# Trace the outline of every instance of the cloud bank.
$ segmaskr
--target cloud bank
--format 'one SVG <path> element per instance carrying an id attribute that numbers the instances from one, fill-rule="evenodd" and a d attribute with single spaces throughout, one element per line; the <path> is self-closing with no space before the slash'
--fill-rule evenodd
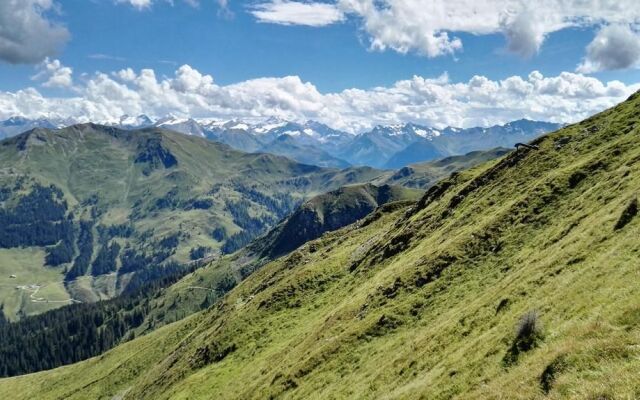
<path id="1" fill-rule="evenodd" d="M 619 81 L 602 82 L 595 78 L 568 72 L 548 78 L 535 71 L 525 77 L 513 76 L 503 80 L 491 80 L 482 76 L 475 76 L 467 82 L 451 82 L 446 75 L 435 78 L 415 76 L 386 87 L 378 87 L 366 90 L 354 88 L 335 93 L 322 93 L 311 83 L 294 76 L 255 79 L 224 86 L 217 85 L 212 77 L 184 64 L 170 77 L 159 78 L 153 69 L 134 70 L 126 69 L 109 73 L 99 73 L 76 80 L 67 97 L 46 97 L 34 87 L 14 92 L 0 92 L 0 119 L 18 115 L 29 117 L 73 117 L 81 120 L 99 122 L 116 121 L 123 115 L 145 114 L 157 118 L 170 114 L 186 117 L 240 118 L 253 121 L 273 116 L 293 120 L 314 119 L 339 129 L 357 133 L 378 124 L 414 122 L 436 127 L 449 126 L 463 127 L 498 124 L 521 118 L 562 122 L 574 122 L 616 104 L 640 88 L 640 84 L 626 85 Z M 41 77 L 50 86 L 64 87 L 73 82 L 71 71 L 55 60 L 46 62 L 40 71 L 47 74 Z"/>
<path id="2" fill-rule="evenodd" d="M 321 26 L 341 21 L 347 16 L 355 20 L 372 50 L 392 50 L 403 54 L 411 52 L 431 57 L 454 54 L 463 50 L 463 42 L 457 35 L 464 33 L 476 35 L 502 34 L 505 38 L 507 49 L 526 58 L 536 54 L 549 34 L 563 29 L 578 27 L 595 27 L 612 25 L 630 27 L 640 24 L 640 8 L 635 0 L 539 0 L 535 2 L 519 0 L 338 0 L 334 3 L 318 2 L 297 2 L 282 0 L 273 0 L 259 5 L 259 9 L 252 12 L 259 21 L 282 24 Z M 598 49 L 593 44 L 589 58 L 598 57 Z M 593 68 L 609 68 L 604 62 Z M 295 12 L 295 8 L 304 8 L 307 12 Z M 610 35 L 616 33 L 604 31 Z"/>

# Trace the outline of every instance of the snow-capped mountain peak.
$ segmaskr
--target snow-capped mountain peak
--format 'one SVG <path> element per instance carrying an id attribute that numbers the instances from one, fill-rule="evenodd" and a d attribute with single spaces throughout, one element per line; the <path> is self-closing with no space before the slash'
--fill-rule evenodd
<path id="1" fill-rule="evenodd" d="M 115 124 L 124 127 L 134 127 L 136 128 L 141 127 L 145 127 L 153 125 L 153 121 L 146 115 L 142 114 L 135 117 L 131 116 L 125 114 L 125 115 L 121 116 L 117 124 Z"/>
<path id="2" fill-rule="evenodd" d="M 559 128 L 561 124 L 533 121 L 524 119 L 490 127 L 460 128 L 448 127 L 441 129 L 411 123 L 376 126 L 371 130 L 355 135 L 332 128 L 322 123 L 311 120 L 304 122 L 289 121 L 278 118 L 270 118 L 262 121 L 233 119 L 202 118 L 198 119 L 168 115 L 155 121 L 145 115 L 132 116 L 124 115 L 116 120 L 101 123 L 123 129 L 133 129 L 156 126 L 186 134 L 203 137 L 226 144 L 239 150 L 250 152 L 264 151 L 286 156 L 302 162 L 341 167 L 347 164 L 381 167 L 395 167 L 438 157 L 497 147 L 511 147 L 516 142 L 524 142 L 545 133 Z M 9 137 L 34 128 L 58 128 L 88 121 L 81 119 L 44 118 L 32 119 L 16 116 L 0 122 L 0 138 Z"/>

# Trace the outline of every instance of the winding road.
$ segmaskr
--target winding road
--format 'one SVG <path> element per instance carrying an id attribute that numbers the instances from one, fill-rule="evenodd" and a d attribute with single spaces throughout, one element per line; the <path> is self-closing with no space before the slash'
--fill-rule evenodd
<path id="1" fill-rule="evenodd" d="M 29 297 L 30 297 L 31 302 L 36 303 L 82 303 L 81 301 L 71 298 L 64 300 L 50 300 L 43 297 L 36 297 L 40 290 L 48 285 L 41 286 L 36 284 L 29 285 L 18 285 L 15 287 L 24 291 L 32 291 Z M 63 283 L 62 281 L 60 282 L 54 282 L 57 283 Z"/>

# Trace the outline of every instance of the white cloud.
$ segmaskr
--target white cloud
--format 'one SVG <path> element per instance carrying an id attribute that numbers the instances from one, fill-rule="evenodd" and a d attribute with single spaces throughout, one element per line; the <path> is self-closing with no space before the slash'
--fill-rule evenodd
<path id="1" fill-rule="evenodd" d="M 152 0 L 116 0 L 120 3 L 127 3 L 131 5 L 136 8 L 141 9 L 147 8 L 152 5 Z"/>
<path id="2" fill-rule="evenodd" d="M 404 122 L 414 122 L 439 127 L 448 125 L 463 127 L 498 124 L 521 118 L 562 122 L 574 122 L 618 103 L 640 88 L 640 84 L 628 85 L 618 81 L 603 82 L 595 78 L 569 72 L 547 78 L 535 70 L 526 77 L 514 76 L 501 80 L 492 80 L 483 76 L 476 76 L 465 82 L 451 82 L 446 74 L 436 78 L 413 77 L 386 87 L 378 87 L 367 90 L 354 88 L 335 93 L 322 93 L 311 83 L 302 81 L 299 77 L 261 78 L 224 86 L 217 85 L 212 77 L 184 64 L 173 76 L 160 78 L 150 69 L 135 71 L 130 68 L 108 74 L 98 73 L 83 80 L 73 87 L 72 97 L 47 98 L 33 88 L 12 92 L 0 92 L 0 119 L 19 114 L 28 117 L 71 117 L 98 122 L 115 121 L 125 114 L 131 115 L 144 114 L 158 118 L 168 114 L 195 117 L 238 118 L 249 120 L 260 120 L 273 116 L 294 120 L 314 119 L 336 128 L 356 132 L 367 129 L 376 124 L 392 124 Z M 56 71 L 66 67 L 59 65 Z"/>
<path id="3" fill-rule="evenodd" d="M 578 66 L 577 71 L 584 73 L 590 73 L 605 70 L 616 70 L 629 68 L 638 66 L 640 63 L 640 36 L 632 30 L 629 26 L 617 25 L 610 25 L 602 28 L 593 40 L 587 47 L 587 54 L 585 60 Z"/>
<path id="4" fill-rule="evenodd" d="M 478 35 L 501 33 L 507 38 L 507 48 L 513 52 L 528 57 L 537 52 L 548 34 L 570 27 L 592 26 L 603 23 L 640 23 L 640 11 L 636 0 L 537 0 L 534 7 L 530 6 L 531 2 L 520 0 L 406 0 L 402 1 L 386 0 L 339 0 L 339 6 L 344 12 L 355 16 L 362 21 L 363 27 L 370 37 L 373 48 L 391 48 L 402 52 L 413 51 L 431 56 L 446 54 L 462 49 L 462 44 L 443 36 L 447 33 L 463 32 Z"/>
<path id="5" fill-rule="evenodd" d="M 134 7 L 140 10 L 146 9 L 150 8 L 153 4 L 155 0 L 116 0 L 117 3 L 124 3 L 129 4 Z M 199 0 L 182 0 L 186 3 L 194 7 L 199 6 Z M 170 3 L 174 2 L 171 0 L 164 0 Z"/>
<path id="6" fill-rule="evenodd" d="M 334 4 L 315 2 L 305 2 L 282 0 L 274 0 L 272 1 L 258 4 L 252 7 L 250 11 L 259 22 L 271 23 L 283 25 L 301 25 L 318 27 L 333 24 L 341 21 L 345 18 L 343 14 Z"/>
<path id="7" fill-rule="evenodd" d="M 63 66 L 59 60 L 51 60 L 47 57 L 38 67 L 39 72 L 32 77 L 32 80 L 44 80 L 43 86 L 53 88 L 70 88 L 73 84 L 72 74 L 73 70 L 69 67 Z"/>
<path id="8" fill-rule="evenodd" d="M 501 16 L 500 28 L 507 40 L 507 49 L 512 52 L 526 58 L 533 56 L 538 52 L 545 38 L 545 34 L 544 24 L 537 20 L 538 16 L 534 12 L 529 9 L 525 9 L 514 15 L 510 15 L 506 13 Z"/>
<path id="9" fill-rule="evenodd" d="M 125 61 L 125 58 L 101 53 L 95 53 L 87 56 L 87 58 L 95 60 L 100 60 L 119 61 Z"/>
<path id="10" fill-rule="evenodd" d="M 250 12 L 260 21 L 279 24 L 321 26 L 342 21 L 349 17 L 357 21 L 372 50 L 384 51 L 388 49 L 403 53 L 413 52 L 431 57 L 453 54 L 463 50 L 462 40 L 455 34 L 464 33 L 477 35 L 502 34 L 506 40 L 506 49 L 527 58 L 536 54 L 549 34 L 569 27 L 591 27 L 606 24 L 640 24 L 640 9 L 636 0 L 536 0 L 534 7 L 532 2 L 523 0 L 338 0 L 334 3 L 279 0 L 271 0 L 260 4 Z"/>
<path id="11" fill-rule="evenodd" d="M 214 89 L 213 82 L 213 78 L 209 75 L 203 75 L 198 71 L 187 65 L 182 65 L 176 72 L 176 77 L 171 83 L 172 88 L 179 92 L 186 93 L 200 93 L 205 94 Z"/>
<path id="12" fill-rule="evenodd" d="M 0 60 L 14 64 L 23 63 L 36 63 L 42 61 L 45 57 L 52 56 L 68 41 L 70 35 L 66 28 L 48 19 L 44 14 L 55 9 L 55 3 L 51 0 L 0 0 Z"/>

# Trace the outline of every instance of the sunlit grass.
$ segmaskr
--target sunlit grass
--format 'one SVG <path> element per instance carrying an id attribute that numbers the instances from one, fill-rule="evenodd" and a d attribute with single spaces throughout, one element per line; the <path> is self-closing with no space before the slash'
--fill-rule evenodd
<path id="1" fill-rule="evenodd" d="M 99 398 L 124 393 L 130 399 L 239 399 L 292 398 L 433 399 L 634 399 L 640 397 L 640 293 L 637 286 L 640 281 L 640 221 L 634 216 L 622 227 L 615 226 L 640 188 L 640 152 L 637 110 L 640 98 L 536 141 L 541 150 L 517 153 L 450 178 L 448 190 L 432 190 L 421 206 L 382 213 L 378 217 L 331 234 L 261 268 L 210 309 L 117 348 L 100 358 L 49 372 L 0 381 L 0 396 L 17 393 L 17 398 Z M 516 357 L 506 358 L 522 326 L 522 316 L 530 312 L 537 314 L 535 345 L 520 347 Z M 130 351 L 147 348 L 143 355 Z"/>

